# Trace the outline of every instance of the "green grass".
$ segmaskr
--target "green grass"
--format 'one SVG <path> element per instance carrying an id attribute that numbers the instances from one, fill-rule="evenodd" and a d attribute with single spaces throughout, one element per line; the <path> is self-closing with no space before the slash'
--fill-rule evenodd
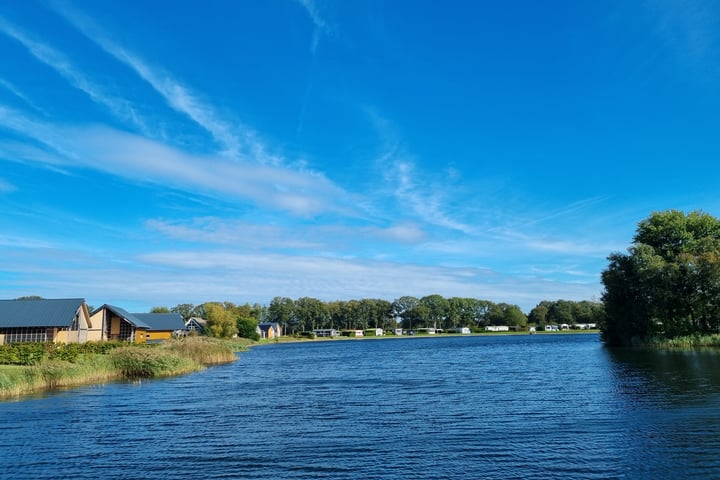
<path id="1" fill-rule="evenodd" d="M 665 349 L 683 349 L 706 348 L 715 348 L 720 347 L 720 334 L 713 334 L 709 335 L 696 335 L 671 338 L 657 337 L 652 338 L 642 343 L 642 346 L 647 347 Z"/>
<path id="2" fill-rule="evenodd" d="M 173 340 L 159 345 L 146 345 L 126 344 L 106 349 L 97 349 L 103 353 L 84 353 L 71 356 L 72 361 L 46 357 L 30 365 L 0 365 L 0 398 L 21 395 L 49 389 L 69 387 L 135 378 L 154 378 L 189 373 L 203 369 L 207 365 L 231 362 L 237 358 L 234 352 L 246 350 L 253 342 L 244 339 L 222 340 L 203 337 L 189 337 L 184 339 Z"/>

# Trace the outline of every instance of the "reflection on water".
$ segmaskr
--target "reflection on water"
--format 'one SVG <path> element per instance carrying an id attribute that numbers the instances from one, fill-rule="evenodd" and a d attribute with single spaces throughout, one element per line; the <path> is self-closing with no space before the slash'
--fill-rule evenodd
<path id="1" fill-rule="evenodd" d="M 637 395 L 649 394 L 648 389 L 658 401 L 683 405 L 696 402 L 704 402 L 714 398 L 713 394 L 720 394 L 720 352 L 708 350 L 672 351 L 639 350 L 635 349 L 608 349 L 612 363 L 613 373 L 618 386 L 630 394 Z"/>
<path id="2" fill-rule="evenodd" d="M 198 478 L 313 479 L 509 479 L 720 478 L 720 375 L 715 354 L 706 352 L 647 352 L 605 349 L 594 334 L 392 339 L 267 345 L 242 354 L 238 362 L 182 377 L 138 383 L 87 387 L 22 401 L 0 403 L 2 479 L 92 479 L 101 478 L 194 479 Z"/>

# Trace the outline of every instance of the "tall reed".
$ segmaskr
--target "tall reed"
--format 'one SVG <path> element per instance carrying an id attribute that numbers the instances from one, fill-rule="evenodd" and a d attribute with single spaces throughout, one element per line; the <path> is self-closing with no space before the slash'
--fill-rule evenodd
<path id="1" fill-rule="evenodd" d="M 163 345 L 164 349 L 177 355 L 185 358 L 189 358 L 198 363 L 204 365 L 227 363 L 236 360 L 236 356 L 234 350 L 229 342 L 212 338 L 196 336 L 173 340 Z"/>
<path id="2" fill-rule="evenodd" d="M 720 347 L 720 334 L 711 334 L 709 335 L 695 335 L 670 338 L 654 337 L 649 340 L 646 345 L 654 348 L 677 349 L 710 348 L 710 347 L 715 348 Z"/>
<path id="3" fill-rule="evenodd" d="M 189 337 L 174 340 L 158 345 L 113 344 L 58 346 L 51 344 L 25 345 L 5 348 L 7 363 L 20 363 L 32 353 L 32 362 L 27 362 L 23 365 L 0 365 L 0 397 L 15 396 L 41 390 L 104 382 L 122 379 L 162 377 L 187 373 L 203 369 L 207 365 L 231 362 L 237 359 L 235 352 L 245 350 L 251 342 L 236 340 L 222 340 L 203 337 Z M 44 350 L 54 353 L 41 358 L 34 354 Z"/>

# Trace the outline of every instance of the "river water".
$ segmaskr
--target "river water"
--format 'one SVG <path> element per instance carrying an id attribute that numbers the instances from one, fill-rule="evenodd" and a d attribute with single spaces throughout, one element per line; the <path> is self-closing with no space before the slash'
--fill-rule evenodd
<path id="1" fill-rule="evenodd" d="M 240 355 L 239 361 L 194 374 L 169 379 L 91 386 L 0 403 L 0 479 L 511 479 L 720 478 L 720 356 L 712 353 L 613 352 L 604 348 L 595 334 L 557 335 L 439 337 L 262 345 Z"/>

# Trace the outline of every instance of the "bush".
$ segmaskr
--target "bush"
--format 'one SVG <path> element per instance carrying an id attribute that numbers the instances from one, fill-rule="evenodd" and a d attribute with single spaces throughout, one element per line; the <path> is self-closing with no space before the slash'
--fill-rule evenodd
<path id="1" fill-rule="evenodd" d="M 11 343 L 0 346 L 0 364 L 15 365 L 35 365 L 41 362 L 46 356 L 45 344 L 37 342 L 35 343 L 26 343 Z"/>

